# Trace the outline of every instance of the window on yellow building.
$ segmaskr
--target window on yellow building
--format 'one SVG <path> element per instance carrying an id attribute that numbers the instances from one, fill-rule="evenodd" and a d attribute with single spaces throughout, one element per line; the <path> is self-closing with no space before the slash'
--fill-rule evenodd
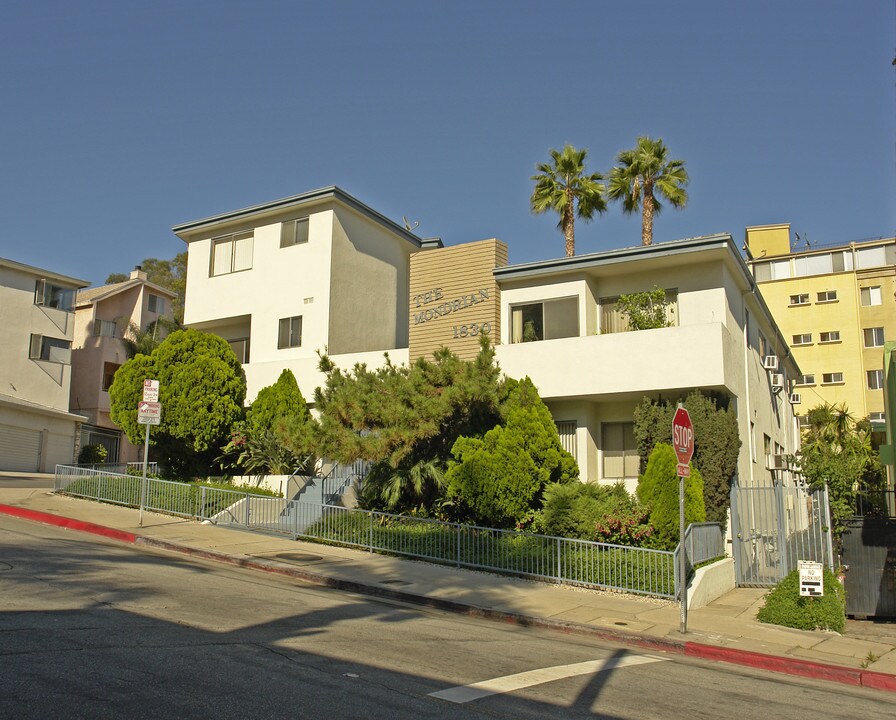
<path id="1" fill-rule="evenodd" d="M 884 327 L 875 327 L 873 328 L 866 328 L 863 330 L 864 340 L 864 344 L 865 348 L 880 347 L 884 345 Z"/>
<path id="2" fill-rule="evenodd" d="M 821 332 L 819 337 L 821 343 L 833 343 L 840 342 L 840 331 L 827 331 L 825 332 Z"/>

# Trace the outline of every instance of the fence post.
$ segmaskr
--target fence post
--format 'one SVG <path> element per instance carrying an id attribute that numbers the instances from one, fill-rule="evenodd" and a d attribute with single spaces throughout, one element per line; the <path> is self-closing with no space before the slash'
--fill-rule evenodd
<path id="1" fill-rule="evenodd" d="M 206 520 L 205 514 L 206 500 L 206 492 L 207 488 L 205 486 L 201 486 L 200 498 L 199 517 Z"/>
<path id="2" fill-rule="evenodd" d="M 455 529 L 456 537 L 456 567 L 460 567 L 461 547 L 461 525 L 458 523 L 454 525 Z"/>
<path id="3" fill-rule="evenodd" d="M 558 536 L 556 539 L 557 554 L 556 555 L 556 576 L 558 584 L 562 583 L 561 582 L 561 541 Z"/>
<path id="4" fill-rule="evenodd" d="M 373 552 L 373 511 L 368 511 L 369 522 L 368 543 L 368 548 L 370 552 Z"/>
<path id="5" fill-rule="evenodd" d="M 249 493 L 245 493 L 245 524 L 248 529 L 250 521 Z"/>

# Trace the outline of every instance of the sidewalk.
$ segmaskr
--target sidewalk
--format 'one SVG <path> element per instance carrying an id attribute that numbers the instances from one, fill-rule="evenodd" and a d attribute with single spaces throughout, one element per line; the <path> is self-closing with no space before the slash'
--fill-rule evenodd
<path id="1" fill-rule="evenodd" d="M 274 572 L 313 583 L 501 621 L 584 634 L 616 642 L 792 674 L 896 692 L 896 631 L 876 633 L 864 623 L 861 631 L 843 634 L 790 629 L 758 623 L 754 618 L 767 590 L 738 588 L 707 606 L 688 613 L 688 633 L 680 633 L 680 610 L 677 603 L 630 595 L 548 584 L 391 557 L 358 550 L 320 545 L 209 525 L 145 512 L 143 528 L 138 527 L 138 510 L 54 495 L 45 488 L 0 486 L 0 513 L 101 535 L 126 542 L 263 571 Z"/>

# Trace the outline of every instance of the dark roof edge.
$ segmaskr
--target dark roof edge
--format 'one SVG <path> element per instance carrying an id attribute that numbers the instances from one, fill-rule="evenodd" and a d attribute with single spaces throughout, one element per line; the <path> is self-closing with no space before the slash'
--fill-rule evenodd
<path id="1" fill-rule="evenodd" d="M 710 235 L 691 238 L 646 246 L 637 246 L 602 252 L 508 266 L 494 269 L 495 278 L 512 278 L 536 276 L 546 272 L 582 269 L 650 256 L 667 256 L 730 243 L 736 254 L 731 235 L 726 232 Z"/>
<path id="2" fill-rule="evenodd" d="M 264 203 L 173 226 L 172 231 L 179 236 L 184 233 L 200 229 L 224 222 L 244 218 L 260 212 L 272 211 L 314 201 L 329 199 L 337 200 L 383 225 L 418 247 L 422 245 L 421 239 L 401 226 L 370 207 L 337 186 L 329 186 L 301 194 Z"/>
<path id="3" fill-rule="evenodd" d="M 0 258 L 0 266 L 6 267 L 60 282 L 74 286 L 78 289 L 88 287 L 91 283 L 88 281 L 76 278 L 59 273 L 4 258 Z"/>

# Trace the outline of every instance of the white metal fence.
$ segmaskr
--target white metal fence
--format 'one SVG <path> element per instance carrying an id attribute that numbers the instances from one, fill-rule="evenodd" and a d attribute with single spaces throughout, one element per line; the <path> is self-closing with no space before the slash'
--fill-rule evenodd
<path id="1" fill-rule="evenodd" d="M 674 552 L 609 544 L 438 521 L 265 496 L 149 478 L 147 484 L 145 509 L 174 515 L 207 520 L 223 525 L 333 543 L 465 567 L 597 588 L 613 589 L 665 598 L 677 598 L 679 589 L 677 548 Z M 55 487 L 57 492 L 134 507 L 140 506 L 141 477 L 57 465 Z M 690 526 L 684 542 L 690 567 L 725 554 L 724 544 L 718 524 L 708 523 Z"/>

